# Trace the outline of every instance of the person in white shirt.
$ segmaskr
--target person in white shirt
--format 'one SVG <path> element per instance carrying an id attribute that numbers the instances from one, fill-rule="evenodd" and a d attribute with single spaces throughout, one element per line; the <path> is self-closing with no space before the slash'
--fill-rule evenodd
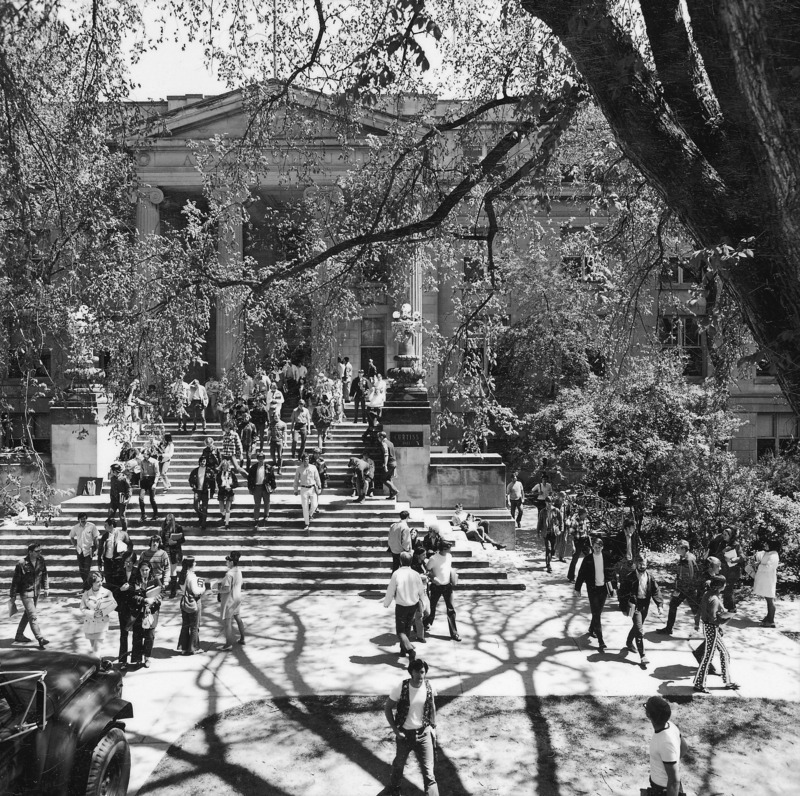
<path id="1" fill-rule="evenodd" d="M 439 792 L 434 770 L 435 758 L 434 749 L 436 725 L 435 690 L 427 679 L 428 663 L 421 659 L 414 659 L 407 667 L 410 678 L 398 683 L 390 692 L 384 706 L 384 714 L 396 737 L 396 753 L 392 766 L 389 785 L 385 792 L 390 796 L 400 796 L 400 784 L 407 759 L 413 749 L 418 759 L 422 772 L 426 796 L 438 796 Z"/>
<path id="2" fill-rule="evenodd" d="M 400 519 L 391 526 L 388 536 L 388 545 L 392 558 L 392 572 L 396 571 L 400 566 L 400 559 L 403 552 L 411 553 L 412 547 L 411 531 L 408 522 L 410 514 L 407 510 L 400 511 Z"/>
<path id="3" fill-rule="evenodd" d="M 506 503 L 509 508 L 511 515 L 515 520 L 517 527 L 521 527 L 521 522 L 523 514 L 524 488 L 522 482 L 520 481 L 518 472 L 514 472 L 511 481 L 508 485 L 506 491 Z"/>
<path id="4" fill-rule="evenodd" d="M 205 387 L 199 383 L 199 379 L 194 379 L 190 384 L 188 398 L 193 425 L 192 432 L 196 431 L 198 419 L 202 422 L 202 431 L 206 432 L 206 420 L 205 411 L 209 401 L 208 394 Z"/>
<path id="5" fill-rule="evenodd" d="M 416 656 L 415 648 L 410 643 L 409 636 L 417 608 L 421 606 L 425 593 L 425 588 L 418 572 L 410 568 L 413 557 L 410 552 L 403 551 L 399 556 L 400 567 L 393 572 L 387 588 L 384 600 L 384 607 L 388 608 L 394 599 L 395 605 L 395 626 L 401 649 L 401 656 L 407 655 L 412 662 Z"/>
<path id="6" fill-rule="evenodd" d="M 92 565 L 94 555 L 97 549 L 100 534 L 95 524 L 88 521 L 88 514 L 81 512 L 78 516 L 78 522 L 71 528 L 68 538 L 75 548 L 77 556 L 79 570 L 83 585 L 83 591 L 91 587 L 89 575 Z"/>
<path id="7" fill-rule="evenodd" d="M 447 616 L 450 636 L 452 640 L 460 642 L 461 638 L 457 631 L 456 614 L 452 599 L 454 575 L 452 565 L 451 542 L 443 539 L 440 543 L 438 552 L 429 558 L 426 564 L 427 569 L 431 576 L 430 597 L 430 614 L 428 620 L 423 624 L 427 633 L 435 618 L 435 610 L 440 598 L 444 599 L 447 610 Z"/>
<path id="8" fill-rule="evenodd" d="M 310 531 L 310 521 L 317 512 L 318 496 L 322 488 L 321 482 L 317 468 L 309 463 L 309 454 L 302 454 L 300 464 L 296 469 L 294 480 L 294 495 L 300 495 L 303 515 L 305 525 L 304 530 Z"/>
<path id="9" fill-rule="evenodd" d="M 159 475 L 164 487 L 165 492 L 171 490 L 171 483 L 168 477 L 168 473 L 175 450 L 173 439 L 170 433 L 163 434 L 163 441 L 159 447 L 160 451 L 160 470 Z"/>
<path id="10" fill-rule="evenodd" d="M 609 592 L 609 583 L 614 584 L 610 558 L 604 551 L 604 541 L 598 537 L 594 541 L 592 545 L 592 553 L 586 556 L 581 563 L 575 583 L 575 592 L 580 594 L 582 586 L 585 582 L 591 611 L 591 620 L 589 628 L 589 637 L 597 637 L 599 653 L 603 653 L 607 650 L 603 637 L 602 623 L 601 619 L 603 607 Z"/>
<path id="11" fill-rule="evenodd" d="M 654 732 L 649 743 L 649 766 L 650 796 L 679 796 L 681 790 L 681 758 L 687 754 L 688 747 L 677 726 L 670 722 L 671 714 L 671 706 L 667 700 L 659 696 L 651 696 L 644 705 L 646 715 L 651 722 Z"/>
<path id="12" fill-rule="evenodd" d="M 273 413 L 280 417 L 282 407 L 285 399 L 283 394 L 277 386 L 277 381 L 268 392 L 267 395 L 268 413 L 272 414 Z"/>

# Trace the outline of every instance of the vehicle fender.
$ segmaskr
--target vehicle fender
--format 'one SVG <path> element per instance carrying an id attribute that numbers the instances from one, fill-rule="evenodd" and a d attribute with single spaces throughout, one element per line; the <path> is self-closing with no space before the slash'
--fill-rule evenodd
<path id="1" fill-rule="evenodd" d="M 122 719 L 133 718 L 133 709 L 130 702 L 121 698 L 114 698 L 105 702 L 102 706 L 82 730 L 79 743 L 81 749 L 93 749 L 96 744 L 109 726 L 116 726 L 124 729 L 125 725 Z"/>

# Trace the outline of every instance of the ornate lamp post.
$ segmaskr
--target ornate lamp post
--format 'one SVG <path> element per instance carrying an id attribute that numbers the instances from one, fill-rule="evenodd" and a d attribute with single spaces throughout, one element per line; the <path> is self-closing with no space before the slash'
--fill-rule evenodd
<path id="1" fill-rule="evenodd" d="M 394 311 L 392 326 L 398 344 L 398 354 L 394 358 L 397 365 L 386 372 L 393 381 L 393 392 L 397 396 L 401 393 L 408 399 L 412 399 L 424 390 L 423 380 L 425 375 L 424 371 L 419 365 L 419 357 L 415 355 L 415 340 L 422 332 L 422 320 L 421 313 L 417 311 L 412 312 L 410 304 L 404 302 L 399 311 Z"/>

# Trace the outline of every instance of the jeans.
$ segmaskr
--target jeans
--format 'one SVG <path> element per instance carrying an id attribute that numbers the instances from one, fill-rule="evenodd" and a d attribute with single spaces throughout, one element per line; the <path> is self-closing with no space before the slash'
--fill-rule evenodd
<path id="1" fill-rule="evenodd" d="M 555 553 L 556 537 L 554 533 L 548 533 L 545 537 L 545 558 L 546 568 L 549 573 L 551 570 L 551 563 Z"/>
<path id="2" fill-rule="evenodd" d="M 274 441 L 270 441 L 270 453 L 273 465 L 278 471 L 279 474 L 281 470 L 283 462 L 283 443 L 278 443 Z"/>
<path id="3" fill-rule="evenodd" d="M 574 538 L 574 552 L 568 568 L 567 576 L 569 580 L 574 580 L 575 576 L 575 570 L 579 559 L 589 553 L 589 548 L 588 539 L 585 537 Z"/>
<path id="4" fill-rule="evenodd" d="M 110 502 L 110 506 L 108 516 L 110 518 L 114 517 L 118 512 L 120 521 L 120 526 L 123 531 L 127 532 L 128 524 L 127 526 L 126 512 L 128 504 L 127 501 L 122 501 L 112 495 Z"/>
<path id="5" fill-rule="evenodd" d="M 193 653 L 199 649 L 199 626 L 201 615 L 201 605 L 198 599 L 198 606 L 197 611 L 191 613 L 181 610 L 182 624 L 179 637 L 178 649 L 189 653 Z"/>
<path id="6" fill-rule="evenodd" d="M 590 632 L 594 631 L 597 637 L 599 646 L 605 646 L 603 638 L 601 619 L 602 612 L 607 596 L 607 589 L 605 585 L 599 587 L 592 584 L 587 584 L 587 589 L 591 612 Z"/>
<path id="7" fill-rule="evenodd" d="M 132 662 L 138 662 L 145 658 L 151 658 L 155 632 L 155 627 L 144 629 L 137 623 L 133 629 L 133 638 L 131 656 Z"/>
<path id="8" fill-rule="evenodd" d="M 93 564 L 93 557 L 91 554 L 87 555 L 77 552 L 77 556 L 79 571 L 82 581 L 84 590 L 90 588 L 89 573 Z"/>
<path id="9" fill-rule="evenodd" d="M 194 509 L 198 515 L 201 529 L 205 527 L 208 511 L 209 493 L 204 491 L 194 493 L 193 501 Z"/>
<path id="10" fill-rule="evenodd" d="M 629 647 L 635 641 L 640 656 L 644 656 L 643 633 L 643 626 L 648 614 L 650 601 L 649 598 L 636 600 L 634 613 L 632 619 L 632 626 L 627 638 L 626 643 Z"/>
<path id="11" fill-rule="evenodd" d="M 422 772 L 426 796 L 438 796 L 439 792 L 435 778 L 434 767 L 435 756 L 432 730 L 429 726 L 419 730 L 402 730 L 401 737 L 396 738 L 396 753 L 392 766 L 389 788 L 390 794 L 399 793 L 400 784 L 407 759 L 412 750 L 417 756 Z"/>
<path id="12" fill-rule="evenodd" d="M 294 429 L 292 433 L 292 458 L 298 459 L 302 457 L 305 451 L 307 436 L 307 429 L 305 426 L 300 429 Z M 298 435 L 300 439 L 300 445 L 299 454 L 297 451 L 297 439 Z"/>
<path id="13" fill-rule="evenodd" d="M 129 649 L 129 638 L 132 628 L 132 616 L 128 610 L 118 610 L 119 622 L 119 648 L 118 659 L 120 662 L 127 661 Z"/>
<path id="14" fill-rule="evenodd" d="M 317 511 L 318 499 L 317 493 L 315 487 L 300 487 L 300 496 L 304 522 L 305 526 L 309 526 L 311 517 Z"/>
<path id="15" fill-rule="evenodd" d="M 415 614 L 419 603 L 409 606 L 400 605 L 395 603 L 395 627 L 400 643 L 402 652 L 407 652 L 413 648 L 409 640 L 409 636 L 412 627 Z"/>
<path id="16" fill-rule="evenodd" d="M 264 507 L 264 519 L 269 520 L 270 504 L 270 493 L 266 484 L 256 484 L 253 491 L 254 505 L 254 521 L 258 521 L 262 503 Z"/>
<path id="17" fill-rule="evenodd" d="M 447 610 L 447 614 L 450 637 L 455 638 L 458 634 L 456 620 L 456 612 L 454 608 L 452 599 L 453 587 L 451 583 L 443 586 L 432 583 L 430 587 L 431 591 L 430 596 L 430 615 L 427 624 L 430 628 L 435 618 L 436 607 L 440 598 L 443 597 Z"/>
<path id="18" fill-rule="evenodd" d="M 366 408 L 365 397 L 362 392 L 353 395 L 354 407 L 354 423 L 358 423 L 359 411 L 359 406 L 361 409 L 362 420 L 366 420 Z"/>
<path id="19" fill-rule="evenodd" d="M 670 598 L 666 628 L 670 633 L 673 629 L 677 616 L 678 607 L 687 599 L 692 610 L 696 613 L 699 607 L 694 597 L 682 592 L 677 595 Z"/>
<path id="20" fill-rule="evenodd" d="M 520 527 L 523 514 L 523 499 L 516 500 L 512 499 L 510 501 L 510 511 L 511 517 L 515 520 L 517 527 Z"/>
<path id="21" fill-rule="evenodd" d="M 36 609 L 38 601 L 38 593 L 33 591 L 27 591 L 19 594 L 20 599 L 23 607 L 23 614 L 17 627 L 16 636 L 21 637 L 29 624 L 36 639 L 40 640 L 42 636 L 38 623 L 37 613 Z"/>

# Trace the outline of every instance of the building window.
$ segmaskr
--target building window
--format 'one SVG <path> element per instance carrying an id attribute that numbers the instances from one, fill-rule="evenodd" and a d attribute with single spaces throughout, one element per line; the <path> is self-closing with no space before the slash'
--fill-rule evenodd
<path id="1" fill-rule="evenodd" d="M 362 347 L 385 346 L 385 329 L 386 325 L 384 317 L 368 317 L 361 320 L 361 343 Z"/>
<path id="2" fill-rule="evenodd" d="M 688 267 L 687 260 L 677 257 L 669 257 L 663 263 L 660 278 L 661 283 L 671 285 L 697 284 L 699 281 L 698 277 Z"/>
<path id="3" fill-rule="evenodd" d="M 696 317 L 688 315 L 682 316 L 661 316 L 659 323 L 659 340 L 663 349 L 679 349 L 686 359 L 683 374 L 688 377 L 702 377 L 704 373 L 704 361 L 702 345 L 702 334 Z"/>
<path id="4" fill-rule="evenodd" d="M 758 459 L 770 454 L 777 455 L 791 453 L 796 449 L 798 428 L 797 417 L 791 413 L 758 413 L 757 418 L 757 455 Z"/>

